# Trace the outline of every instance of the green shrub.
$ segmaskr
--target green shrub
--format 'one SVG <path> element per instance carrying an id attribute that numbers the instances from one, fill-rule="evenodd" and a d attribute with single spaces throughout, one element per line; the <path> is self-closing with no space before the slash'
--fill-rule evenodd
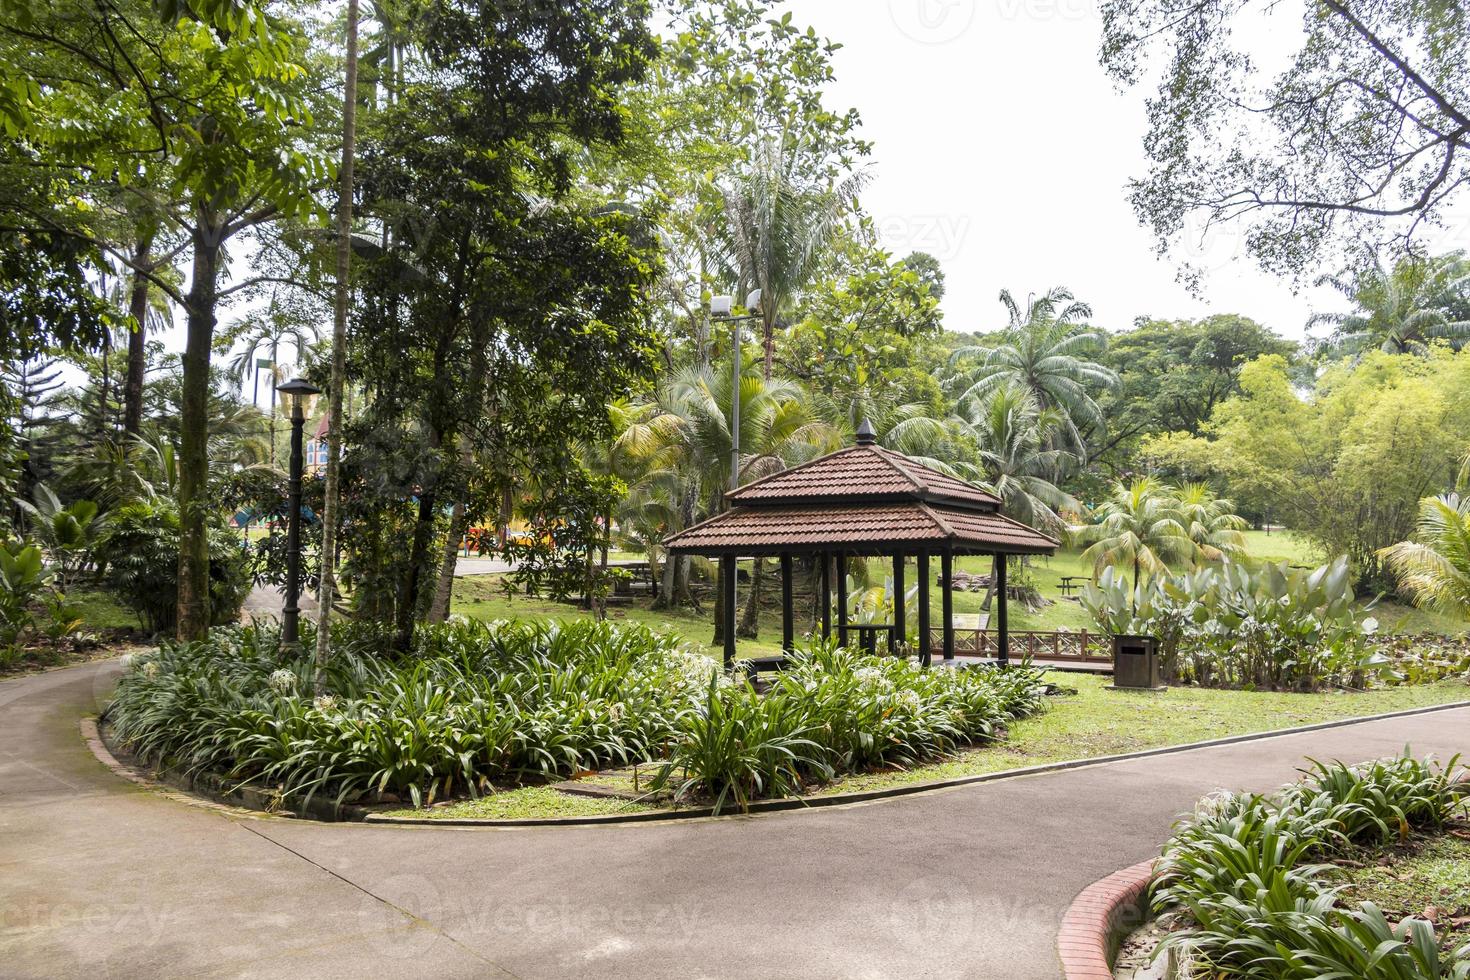
<path id="1" fill-rule="evenodd" d="M 480 795 L 503 783 L 566 777 L 586 770 L 665 759 L 656 786 L 674 785 L 679 796 L 706 793 L 720 806 L 797 792 L 804 782 L 874 765 L 904 765 L 992 737 L 1007 719 L 1037 710 L 1041 702 L 1039 675 L 1029 670 L 921 670 L 906 664 L 824 648 L 813 652 L 762 696 L 743 680 L 729 681 L 716 661 L 646 627 L 580 621 L 573 623 L 455 622 L 421 629 L 410 655 L 378 656 L 386 646 L 375 631 L 347 623 L 336 637 L 324 695 L 311 697 L 313 663 L 306 657 L 282 652 L 273 628 L 221 628 L 196 644 L 164 644 L 157 652 L 131 661 L 107 714 L 116 734 L 136 752 L 183 768 L 223 772 L 243 782 L 275 786 L 292 796 L 328 792 L 341 802 L 390 791 L 421 805 L 454 794 Z"/>
<path id="2" fill-rule="evenodd" d="M 1044 688 L 1038 672 L 1025 668 L 924 669 L 904 660 L 876 657 L 820 643 L 793 656 L 790 669 L 778 676 L 765 696 L 757 696 L 744 684 L 712 685 L 686 729 L 697 736 L 680 742 L 654 782 L 656 787 L 674 784 L 675 774 L 682 774 L 675 796 L 699 789 L 715 797 L 717 809 L 728 798 L 743 806 L 750 797 L 789 795 L 799 791 L 804 780 L 828 781 L 834 774 L 913 765 L 995 737 L 1004 722 L 1038 711 Z"/>
<path id="3" fill-rule="evenodd" d="M 45 568 L 39 548 L 21 541 L 0 543 L 0 667 L 13 665 L 23 654 L 22 639 L 34 624 L 31 607 L 51 579 Z"/>
<path id="4" fill-rule="evenodd" d="M 178 567 L 181 532 L 176 506 L 164 497 L 127 503 L 108 514 L 97 553 L 111 587 L 154 633 L 171 633 L 177 622 Z M 235 622 L 252 583 L 250 554 L 241 547 L 238 535 L 227 526 L 223 517 L 215 516 L 208 525 L 210 623 L 221 624 Z"/>
<path id="5" fill-rule="evenodd" d="M 1135 587 L 1108 568 L 1097 585 L 1085 585 L 1080 599 L 1103 630 L 1113 634 L 1140 633 L 1159 637 L 1161 673 L 1167 683 L 1188 682 L 1203 686 L 1304 691 L 1330 686 L 1364 687 L 1370 679 L 1392 677 L 1391 664 L 1370 639 L 1377 628 L 1376 620 L 1358 617 L 1345 556 L 1311 571 L 1269 564 L 1254 568 L 1231 562 L 1178 575 L 1161 576 Z"/>
<path id="6" fill-rule="evenodd" d="M 1328 976 L 1395 980 L 1470 977 L 1470 946 L 1447 960 L 1440 955 L 1430 922 L 1410 918 L 1394 929 L 1371 903 L 1339 910 L 1336 891 L 1321 884 L 1323 866 L 1310 864 L 1332 856 L 1350 845 L 1382 843 L 1406 837 L 1412 829 L 1442 825 L 1463 803 L 1465 783 L 1455 781 L 1458 756 L 1442 767 L 1406 756 L 1357 766 L 1315 763 L 1304 779 L 1271 796 L 1223 794 L 1207 797 L 1175 831 L 1155 869 L 1152 902 L 1154 912 L 1184 914 L 1188 926 L 1169 933 L 1158 952 L 1177 951 L 1193 976 L 1239 975 L 1300 980 Z"/>

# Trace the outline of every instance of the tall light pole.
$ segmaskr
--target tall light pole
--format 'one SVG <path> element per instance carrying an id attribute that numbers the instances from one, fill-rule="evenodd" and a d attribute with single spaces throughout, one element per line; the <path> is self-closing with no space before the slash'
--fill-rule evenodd
<path id="1" fill-rule="evenodd" d="M 731 436 L 732 440 L 730 486 L 731 491 L 739 488 L 740 452 L 740 399 L 743 362 L 740 323 L 747 321 L 761 319 L 760 308 L 762 293 L 758 288 L 746 296 L 745 309 L 757 311 L 749 315 L 732 316 L 733 296 L 719 295 L 712 297 L 710 307 L 713 319 L 727 320 L 732 323 L 732 377 Z"/>
<path id="2" fill-rule="evenodd" d="M 288 498 L 287 574 L 281 638 L 283 647 L 295 647 L 299 645 L 299 630 L 300 564 L 301 542 L 300 538 L 303 456 L 304 401 L 306 397 L 320 394 L 320 389 L 298 377 L 276 387 L 277 391 L 288 397 L 291 427 Z"/>

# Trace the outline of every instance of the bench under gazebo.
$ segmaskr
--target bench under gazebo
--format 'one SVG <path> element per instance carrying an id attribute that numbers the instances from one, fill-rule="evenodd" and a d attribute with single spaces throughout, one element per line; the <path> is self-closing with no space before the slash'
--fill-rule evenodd
<path id="1" fill-rule="evenodd" d="M 997 662 L 1009 661 L 1006 582 L 1006 556 L 1054 554 L 1060 542 L 1002 514 L 999 498 L 977 486 L 922 465 L 904 455 L 878 446 L 872 426 L 866 421 L 858 428 L 856 445 L 752 482 L 724 495 L 730 508 L 663 541 L 671 555 L 696 555 L 720 559 L 722 632 L 725 663 L 734 663 L 736 651 L 737 559 L 775 557 L 780 565 L 783 651 L 794 650 L 793 561 L 797 555 L 816 559 L 821 589 L 818 604 L 821 635 L 827 639 L 835 631 L 844 646 L 854 632 L 871 642 L 873 633 L 887 631 L 889 650 L 900 650 L 906 634 L 905 574 L 908 557 L 916 561 L 918 657 L 926 667 L 933 657 L 929 590 L 931 559 L 938 559 L 942 586 L 940 650 L 945 662 L 954 662 L 953 565 L 955 556 L 982 555 L 997 556 L 995 581 Z M 895 595 L 893 622 L 880 627 L 849 622 L 845 583 L 837 581 L 835 623 L 832 602 L 834 563 L 845 557 L 890 557 Z"/>

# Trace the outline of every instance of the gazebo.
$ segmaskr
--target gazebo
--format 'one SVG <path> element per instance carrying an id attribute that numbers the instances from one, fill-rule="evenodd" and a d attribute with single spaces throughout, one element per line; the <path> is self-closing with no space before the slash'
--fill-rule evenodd
<path id="1" fill-rule="evenodd" d="M 915 557 L 919 586 L 917 608 L 920 663 L 931 663 L 929 575 L 931 557 L 939 557 L 942 587 L 942 657 L 952 663 L 955 653 L 952 590 L 954 557 L 968 555 L 999 556 L 995 586 L 998 662 L 1009 662 L 1005 556 L 1054 554 L 1060 542 L 1002 514 L 1000 499 L 979 487 L 920 464 L 906 456 L 878 446 L 872 425 L 865 420 L 857 431 L 856 445 L 760 479 L 724 495 L 730 508 L 663 541 L 669 553 L 719 557 L 721 570 L 724 659 L 728 665 L 736 659 L 736 558 L 778 557 L 782 600 L 782 650 L 794 649 L 793 556 L 814 556 L 820 564 L 820 625 L 824 639 L 833 633 L 832 593 L 834 561 L 846 557 L 891 557 L 895 594 L 904 597 L 906 558 Z M 837 582 L 836 625 L 840 643 L 847 644 L 850 631 L 874 628 L 849 622 L 845 583 Z M 906 637 L 904 601 L 894 602 L 894 623 L 884 626 L 891 651 Z"/>

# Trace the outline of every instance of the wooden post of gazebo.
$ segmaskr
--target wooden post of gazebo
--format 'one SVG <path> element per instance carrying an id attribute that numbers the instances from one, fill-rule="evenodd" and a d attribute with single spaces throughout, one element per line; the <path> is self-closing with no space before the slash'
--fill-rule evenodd
<path id="1" fill-rule="evenodd" d="M 721 614 L 722 623 L 723 660 L 727 668 L 734 663 L 736 652 L 737 567 L 735 554 L 721 556 L 720 563 L 721 583 L 723 590 Z"/>
<path id="2" fill-rule="evenodd" d="M 737 596 L 736 556 L 780 559 L 782 580 L 782 646 L 789 652 L 794 645 L 791 573 L 793 555 L 811 556 L 820 566 L 820 624 L 823 638 L 833 633 L 831 590 L 837 588 L 837 633 L 843 645 L 849 640 L 849 614 L 845 575 L 833 565 L 847 555 L 888 557 L 893 561 L 895 598 L 890 646 L 901 649 L 906 626 L 903 604 L 906 557 L 915 555 L 918 590 L 918 657 L 926 667 L 931 662 L 930 555 L 937 551 L 941 560 L 943 657 L 952 664 L 955 657 L 952 587 L 955 555 L 992 555 L 997 558 L 999 661 L 1009 660 L 1004 572 L 1007 555 L 1054 554 L 1059 542 L 1001 514 L 999 498 L 985 490 L 878 446 L 870 423 L 859 427 L 856 445 L 747 484 L 726 494 L 727 510 L 664 540 L 670 556 L 697 554 L 719 558 L 723 588 L 720 603 L 725 661 L 734 663 Z"/>
<path id="3" fill-rule="evenodd" d="M 927 551 L 920 550 L 916 557 L 916 578 L 919 584 L 917 599 L 917 625 L 919 641 L 919 658 L 922 666 L 927 667 L 931 664 L 930 639 L 930 569 Z"/>
<path id="4" fill-rule="evenodd" d="M 906 636 L 906 613 L 905 602 L 906 596 L 905 579 L 905 556 L 898 554 L 893 558 L 893 631 L 890 635 L 889 652 L 896 652 L 902 649 Z"/>
<path id="5" fill-rule="evenodd" d="M 839 645 L 844 647 L 848 645 L 849 632 L 848 627 L 849 618 L 848 599 L 846 584 L 846 555 L 840 552 L 834 557 L 834 573 L 837 601 L 837 617 Z"/>
<path id="6" fill-rule="evenodd" d="M 793 571 L 792 555 L 783 553 L 780 557 L 780 566 L 782 593 L 782 651 L 790 654 L 794 649 Z"/>
<path id="7" fill-rule="evenodd" d="M 953 553 L 947 550 L 941 555 L 941 576 L 943 581 L 942 598 L 943 660 L 951 663 L 954 658 L 953 590 Z"/>
<path id="8" fill-rule="evenodd" d="M 998 598 L 997 617 L 998 662 L 1005 666 L 1009 661 L 1009 651 L 1007 582 L 1006 578 L 1008 559 L 1006 555 L 998 553 L 994 555 L 994 567 L 996 572 L 995 593 Z"/>
<path id="9" fill-rule="evenodd" d="M 831 636 L 831 597 L 830 576 L 831 558 L 825 552 L 817 554 L 820 565 L 821 595 L 821 636 L 824 641 L 829 640 Z"/>

